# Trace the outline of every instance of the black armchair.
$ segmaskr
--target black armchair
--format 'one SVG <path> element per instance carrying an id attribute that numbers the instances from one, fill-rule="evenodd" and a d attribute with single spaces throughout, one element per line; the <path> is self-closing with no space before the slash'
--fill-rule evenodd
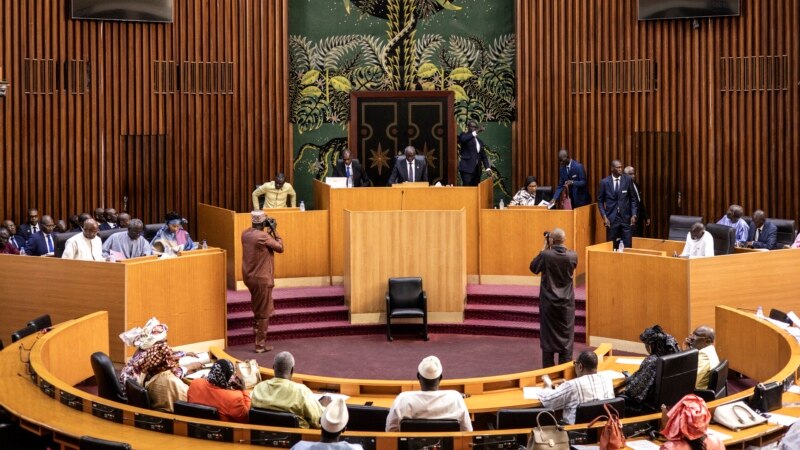
<path id="1" fill-rule="evenodd" d="M 405 318 L 417 318 L 422 319 L 422 332 L 424 340 L 428 341 L 427 320 L 427 299 L 426 294 L 423 288 L 421 277 L 406 277 L 404 278 L 390 278 L 388 281 L 388 290 L 386 296 L 386 301 L 387 339 L 392 342 L 391 325 L 392 319 Z"/>
<path id="2" fill-rule="evenodd" d="M 727 396 L 727 381 L 729 368 L 728 367 L 728 360 L 722 360 L 711 372 L 707 389 L 703 389 L 695 390 L 695 394 L 703 399 L 707 402 L 712 401 Z"/>
<path id="3" fill-rule="evenodd" d="M 37 332 L 37 328 L 33 325 L 29 325 L 25 327 L 12 333 L 11 338 L 12 343 L 16 342 L 25 337 Z"/>
<path id="4" fill-rule="evenodd" d="M 541 199 L 549 202 L 552 201 L 553 193 L 553 186 L 538 186 L 536 190 L 537 197 L 541 198 Z"/>
<path id="5" fill-rule="evenodd" d="M 49 314 L 44 314 L 28 322 L 27 326 L 34 326 L 37 332 L 38 331 L 52 326 L 52 322 L 51 318 Z"/>
<path id="6" fill-rule="evenodd" d="M 347 426 L 349 431 L 363 431 L 380 432 L 385 431 L 386 422 L 389 412 L 389 408 L 360 405 L 349 405 L 348 403 L 347 407 L 349 418 Z"/>
<path id="7" fill-rule="evenodd" d="M 525 428 L 530 429 L 536 426 L 536 419 L 539 413 L 546 412 L 555 413 L 552 409 L 544 408 L 529 408 L 525 409 L 500 409 L 497 413 L 496 429 L 516 429 Z M 542 426 L 549 425 L 558 425 L 553 420 L 553 416 L 546 414 L 541 416 L 540 423 Z"/>
<path id="8" fill-rule="evenodd" d="M 95 352 L 90 357 L 96 383 L 98 387 L 98 395 L 103 398 L 118 402 L 127 403 L 127 399 L 123 393 L 122 387 L 119 382 L 111 360 L 104 352 Z"/>
<path id="9" fill-rule="evenodd" d="M 190 402 L 186 402 L 178 400 L 178 401 L 173 402 L 173 410 L 174 414 L 209 420 L 219 420 L 219 414 L 217 408 Z"/>
<path id="10" fill-rule="evenodd" d="M 706 230 L 712 235 L 714 242 L 714 256 L 733 254 L 736 242 L 736 231 L 734 228 L 709 222 L 706 226 Z"/>
<path id="11" fill-rule="evenodd" d="M 129 405 L 145 409 L 151 409 L 152 407 L 148 392 L 144 387 L 132 378 L 128 378 L 125 382 L 126 397 L 127 397 Z"/>
<path id="12" fill-rule="evenodd" d="M 162 223 L 158 223 L 154 224 L 146 224 L 144 228 L 144 237 L 148 242 L 152 240 L 164 224 Z"/>
<path id="13" fill-rule="evenodd" d="M 249 423 L 252 424 L 270 426 L 293 428 L 299 428 L 300 426 L 299 418 L 292 413 L 251 407 L 249 414 Z"/>
<path id="14" fill-rule="evenodd" d="M 693 393 L 697 374 L 698 352 L 695 348 L 686 351 L 659 357 L 656 363 L 656 379 L 649 403 L 654 410 L 659 410 L 661 405 L 671 407 L 687 394 Z"/>
<path id="15" fill-rule="evenodd" d="M 79 442 L 79 450 L 132 450 L 132 446 L 128 443 L 112 441 L 86 436 L 81 436 Z"/>
<path id="16" fill-rule="evenodd" d="M 621 397 L 617 397 L 612 399 L 589 402 L 581 404 L 576 408 L 575 423 L 578 424 L 590 422 L 599 416 L 606 415 L 604 405 L 608 405 L 616 410 L 620 418 L 625 418 L 625 399 Z"/>
<path id="17" fill-rule="evenodd" d="M 455 432 L 460 431 L 460 423 L 455 419 L 417 419 L 407 418 L 400 421 L 400 432 Z"/>
<path id="18" fill-rule="evenodd" d="M 792 245 L 797 235 L 797 229 L 795 220 L 768 218 L 767 220 L 776 225 L 777 229 L 777 242 L 776 244 L 779 249 L 784 247 L 784 245 Z"/>
<path id="19" fill-rule="evenodd" d="M 693 223 L 704 223 L 704 218 L 700 216 L 671 215 L 669 221 L 669 227 L 668 240 L 685 241 Z"/>
<path id="20" fill-rule="evenodd" d="M 788 314 L 778 309 L 772 308 L 769 314 L 769 318 L 778 321 L 786 323 L 790 325 L 794 322 L 789 318 Z"/>

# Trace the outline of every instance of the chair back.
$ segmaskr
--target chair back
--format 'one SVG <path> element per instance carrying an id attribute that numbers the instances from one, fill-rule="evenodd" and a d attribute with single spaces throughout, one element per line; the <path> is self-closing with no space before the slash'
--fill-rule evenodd
<path id="1" fill-rule="evenodd" d="M 203 419 L 214 420 L 219 420 L 219 414 L 217 408 L 205 405 L 177 400 L 178 401 L 173 402 L 173 410 L 175 414 Z"/>
<path id="2" fill-rule="evenodd" d="M 57 258 L 61 258 L 65 249 L 66 245 L 66 241 L 70 238 L 82 232 L 79 231 L 75 232 L 55 233 L 53 234 L 54 246 L 54 256 Z"/>
<path id="3" fill-rule="evenodd" d="M 251 407 L 249 414 L 249 423 L 251 424 L 271 426 L 291 428 L 299 428 L 300 424 L 298 417 L 292 413 Z"/>
<path id="4" fill-rule="evenodd" d="M 0 350 L 3 350 L 4 348 L 4 344 L 1 338 L 0 341 Z"/>
<path id="5" fill-rule="evenodd" d="M 704 223 L 704 217 L 700 216 L 671 215 L 669 219 L 669 225 L 668 240 L 685 241 L 693 223 Z"/>
<path id="6" fill-rule="evenodd" d="M 789 318 L 787 314 L 782 311 L 774 308 L 770 310 L 769 317 L 771 319 L 789 324 L 791 325 L 793 321 Z"/>
<path id="7" fill-rule="evenodd" d="M 625 418 L 625 399 L 621 397 L 617 397 L 611 399 L 594 401 L 581 404 L 576 408 L 575 423 L 577 424 L 590 422 L 598 416 L 606 415 L 604 405 L 608 404 L 616 410 L 620 418 Z"/>
<path id="8" fill-rule="evenodd" d="M 37 332 L 36 326 L 32 325 L 27 326 L 18 330 L 11 334 L 11 343 L 16 342 L 25 337 Z"/>
<path id="9" fill-rule="evenodd" d="M 706 224 L 706 230 L 712 235 L 714 242 L 714 255 L 716 256 L 732 254 L 734 251 L 736 240 L 736 230 L 732 227 L 711 223 Z"/>
<path id="10" fill-rule="evenodd" d="M 81 436 L 79 442 L 79 450 L 132 450 L 132 446 L 130 444 L 122 442 L 112 441 L 86 436 Z"/>
<path id="11" fill-rule="evenodd" d="M 127 397 L 129 405 L 145 409 L 151 409 L 151 402 L 147 390 L 140 384 L 132 378 L 127 378 L 125 382 L 126 397 Z"/>
<path id="12" fill-rule="evenodd" d="M 112 362 L 108 356 L 102 352 L 95 352 L 90 357 L 96 383 L 98 387 L 98 395 L 103 398 L 118 402 L 127 403 L 127 399 L 123 393 L 121 386 L 119 382 Z"/>
<path id="13" fill-rule="evenodd" d="M 117 227 L 117 228 L 106 230 L 102 230 L 98 232 L 97 236 L 100 237 L 103 242 L 105 242 L 110 235 L 120 232 L 127 232 L 127 229 Z"/>
<path id="14" fill-rule="evenodd" d="M 421 308 L 421 299 L 423 290 L 421 277 L 404 277 L 402 278 L 390 278 L 388 281 L 388 293 L 390 300 L 390 309 L 405 308 Z"/>
<path id="15" fill-rule="evenodd" d="M 671 407 L 687 394 L 693 393 L 696 381 L 698 362 L 698 349 L 691 349 L 686 351 L 659 357 L 656 362 L 656 373 L 655 384 L 649 402 L 651 407 L 659 409 L 662 404 Z"/>
<path id="16" fill-rule="evenodd" d="M 497 413 L 496 429 L 516 429 L 525 428 L 530 429 L 536 426 L 536 419 L 539 413 L 544 412 L 548 412 L 555 414 L 552 409 L 544 408 L 528 408 L 526 409 L 500 409 Z M 540 423 L 542 426 L 549 425 L 557 425 L 552 416 L 546 414 L 541 416 Z"/>
<path id="17" fill-rule="evenodd" d="M 34 326 L 36 329 L 36 331 L 51 327 L 52 323 L 51 318 L 49 314 L 44 314 L 28 322 L 27 326 Z"/>
<path id="18" fill-rule="evenodd" d="M 549 202 L 552 201 L 553 194 L 554 188 L 553 190 L 553 186 L 538 186 L 536 190 L 537 194 L 541 199 Z"/>
<path id="19" fill-rule="evenodd" d="M 146 224 L 144 228 L 144 237 L 148 242 L 152 240 L 164 224 L 162 223 L 158 223 L 154 224 Z"/>
<path id="20" fill-rule="evenodd" d="M 447 432 L 460 431 L 460 423 L 455 419 L 419 419 L 407 418 L 400 421 L 400 432 Z"/>
<path id="21" fill-rule="evenodd" d="M 729 366 L 728 365 L 728 360 L 723 360 L 712 370 L 710 375 L 708 389 L 713 390 L 715 399 L 718 399 L 727 396 L 727 382 Z"/>
<path id="22" fill-rule="evenodd" d="M 767 220 L 777 226 L 777 248 L 781 248 L 785 245 L 792 245 L 797 235 L 797 228 L 795 220 L 768 218 Z"/>
<path id="23" fill-rule="evenodd" d="M 347 407 L 349 418 L 347 425 L 348 430 L 353 431 L 363 431 L 380 432 L 385 431 L 386 422 L 389 412 L 389 408 L 360 405 L 349 405 L 348 403 Z"/>

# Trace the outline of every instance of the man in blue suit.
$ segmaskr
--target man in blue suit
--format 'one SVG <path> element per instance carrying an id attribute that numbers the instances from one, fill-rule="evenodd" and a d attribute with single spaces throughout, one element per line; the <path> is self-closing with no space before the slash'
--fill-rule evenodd
<path id="1" fill-rule="evenodd" d="M 388 181 L 388 186 L 396 183 L 428 181 L 427 168 L 425 158 L 416 156 L 416 149 L 412 146 L 407 146 L 404 150 L 405 157 L 397 157 L 395 165 Z"/>
<path id="2" fill-rule="evenodd" d="M 561 149 L 558 155 L 560 165 L 559 172 L 559 184 L 553 196 L 554 202 L 558 202 L 561 198 L 561 192 L 567 188 L 572 208 L 575 208 L 590 204 L 590 197 L 584 167 L 578 162 L 569 157 L 567 150 Z"/>
<path id="3" fill-rule="evenodd" d="M 625 247 L 631 248 L 632 242 L 632 231 L 636 224 L 638 212 L 638 198 L 633 188 L 633 179 L 623 174 L 623 165 L 618 159 L 611 162 L 612 173 L 600 182 L 598 197 L 598 207 L 603 218 L 607 231 L 607 240 L 614 242 L 616 247 L 617 240 L 621 239 Z"/>
<path id="4" fill-rule="evenodd" d="M 479 125 L 477 121 L 470 119 L 467 123 L 468 131 L 460 134 L 458 138 L 460 146 L 460 158 L 458 168 L 462 181 L 462 186 L 477 186 L 481 178 L 481 164 L 487 172 L 491 172 L 491 165 L 486 152 L 485 144 L 478 138 L 478 134 L 484 131 L 483 127 Z"/>
<path id="5" fill-rule="evenodd" d="M 55 236 L 53 232 L 55 227 L 55 223 L 49 215 L 44 215 L 41 219 L 41 231 L 34 233 L 28 241 L 25 251 L 27 255 L 36 256 L 53 255 L 55 251 Z"/>
<path id="6" fill-rule="evenodd" d="M 21 236 L 17 234 L 17 228 L 13 221 L 8 219 L 2 222 L 2 226 L 8 230 L 11 235 L 9 241 L 16 249 L 24 251 L 26 246 L 26 240 Z"/>
<path id="7" fill-rule="evenodd" d="M 757 210 L 753 213 L 752 220 L 753 226 L 749 227 L 748 238 L 746 244 L 746 248 L 774 250 L 778 248 L 777 243 L 777 226 L 771 222 L 766 220 L 766 216 L 763 210 Z"/>
<path id="8" fill-rule="evenodd" d="M 17 234 L 23 238 L 26 242 L 30 239 L 32 235 L 41 230 L 39 224 L 39 214 L 38 209 L 32 208 L 28 210 L 28 221 L 19 225 L 18 229 Z"/>

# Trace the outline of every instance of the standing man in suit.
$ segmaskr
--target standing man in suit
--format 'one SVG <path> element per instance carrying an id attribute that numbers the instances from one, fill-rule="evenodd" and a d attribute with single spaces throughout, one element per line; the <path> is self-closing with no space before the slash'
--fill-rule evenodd
<path id="1" fill-rule="evenodd" d="M 17 227 L 11 219 L 3 221 L 2 226 L 9 231 L 10 235 L 9 243 L 13 246 L 19 251 L 24 251 L 26 246 L 26 242 L 24 238 L 17 234 Z"/>
<path id="2" fill-rule="evenodd" d="M 636 226 L 638 213 L 638 201 L 633 186 L 633 179 L 623 174 L 623 165 L 618 159 L 611 162 L 612 174 L 602 180 L 599 187 L 598 200 L 598 207 L 603 218 L 607 233 L 607 240 L 615 242 L 616 247 L 616 239 L 621 239 L 626 248 L 630 248 L 632 244 L 632 229 Z"/>
<path id="3" fill-rule="evenodd" d="M 559 184 L 553 196 L 554 203 L 560 201 L 562 192 L 566 189 L 573 209 L 590 204 L 590 196 L 588 192 L 588 186 L 584 167 L 577 161 L 573 160 L 565 149 L 561 149 L 558 154 L 560 166 L 559 171 Z"/>
<path id="4" fill-rule="evenodd" d="M 39 224 L 39 213 L 37 209 L 33 208 L 28 210 L 28 222 L 20 224 L 18 231 L 18 233 L 26 242 L 30 239 L 32 235 L 41 230 Z"/>
<path id="5" fill-rule="evenodd" d="M 32 256 L 44 256 L 46 255 L 53 256 L 55 249 L 54 235 L 55 223 L 49 215 L 44 215 L 41 219 L 41 231 L 33 234 L 26 244 L 25 253 Z"/>
<path id="6" fill-rule="evenodd" d="M 753 226 L 749 228 L 748 234 L 748 238 L 745 245 L 748 248 L 773 250 L 778 248 L 777 243 L 777 226 L 771 222 L 766 220 L 766 216 L 764 210 L 757 210 L 753 213 L 752 220 Z"/>
<path id="7" fill-rule="evenodd" d="M 342 160 L 337 162 L 336 166 L 334 168 L 334 177 L 344 177 L 350 179 L 348 185 L 352 187 L 360 187 L 368 183 L 368 179 L 358 160 L 352 158 L 350 150 L 344 150 L 342 154 Z"/>
<path id="8" fill-rule="evenodd" d="M 388 185 L 405 182 L 428 182 L 427 165 L 424 157 L 420 157 L 416 156 L 416 149 L 412 146 L 407 146 L 404 150 L 405 158 L 397 158 L 393 169 L 388 181 Z"/>
<path id="9" fill-rule="evenodd" d="M 458 138 L 461 150 L 458 168 L 462 181 L 462 186 L 477 186 L 481 178 L 481 172 L 480 163 L 482 163 L 485 171 L 491 173 L 491 165 L 486 150 L 485 144 L 478 138 L 478 134 L 485 130 L 484 126 L 479 125 L 477 121 L 471 119 L 467 123 L 468 131 L 460 134 Z"/>
<path id="10" fill-rule="evenodd" d="M 634 230 L 634 236 L 639 237 L 643 237 L 643 233 L 644 227 L 649 227 L 651 222 L 650 218 L 647 212 L 643 198 L 643 194 L 640 185 L 636 182 L 635 175 L 635 169 L 631 165 L 624 168 L 624 174 L 631 178 L 635 195 L 639 204 L 637 224 Z"/>

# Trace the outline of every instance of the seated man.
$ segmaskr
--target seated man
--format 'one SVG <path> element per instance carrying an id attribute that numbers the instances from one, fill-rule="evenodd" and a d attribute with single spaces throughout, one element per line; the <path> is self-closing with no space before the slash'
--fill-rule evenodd
<path id="1" fill-rule="evenodd" d="M 300 428 L 320 428 L 320 422 L 323 412 L 323 406 L 314 396 L 310 389 L 301 383 L 291 382 L 295 361 L 291 353 L 285 351 L 277 354 L 273 362 L 274 378 L 263 381 L 256 385 L 251 394 L 251 407 L 292 413 L 299 418 Z M 323 397 L 324 401 L 330 401 L 329 397 Z"/>
<path id="2" fill-rule="evenodd" d="M 599 400 L 613 399 L 615 395 L 613 384 L 611 378 L 597 374 L 598 359 L 596 354 L 589 350 L 583 350 L 574 364 L 577 377 L 563 383 L 553 390 L 546 390 L 538 394 L 539 399 L 544 407 L 556 410 L 563 409 L 563 417 L 569 424 L 574 424 L 577 407 L 581 404 Z"/>
<path id="3" fill-rule="evenodd" d="M 66 242 L 64 253 L 62 255 L 62 259 L 71 259 L 89 261 L 105 261 L 102 252 L 102 241 L 97 235 L 99 231 L 99 226 L 94 219 L 87 219 L 83 225 L 83 232 L 70 237 Z"/>
<path id="4" fill-rule="evenodd" d="M 345 441 L 340 441 L 341 434 L 345 431 L 349 416 L 346 404 L 343 398 L 337 397 L 332 400 L 326 408 L 321 420 L 321 437 L 319 442 L 307 441 L 301 441 L 294 445 L 291 450 L 323 450 L 327 449 L 336 450 L 361 450 L 362 446 L 358 444 L 352 444 Z"/>
<path id="5" fill-rule="evenodd" d="M 700 326 L 691 333 L 685 340 L 685 345 L 688 349 L 693 348 L 698 350 L 698 368 L 695 389 L 708 389 L 709 382 L 712 370 L 719 365 L 720 361 L 714 347 L 715 333 L 713 329 L 707 326 Z"/>
<path id="6" fill-rule="evenodd" d="M 6 228 L 0 227 L 0 254 L 6 254 L 19 255 L 19 251 L 10 241 L 11 236 L 9 232 Z"/>
<path id="7" fill-rule="evenodd" d="M 428 182 L 427 166 L 425 158 L 416 156 L 416 149 L 412 146 L 407 146 L 404 150 L 404 158 L 397 158 L 393 169 L 388 181 L 388 185 L 405 182 Z"/>
<path id="8" fill-rule="evenodd" d="M 124 212 L 119 214 L 117 219 L 119 228 L 128 228 L 131 218 L 129 214 Z"/>
<path id="9" fill-rule="evenodd" d="M 742 218 L 744 214 L 743 208 L 739 205 L 733 204 L 729 208 L 725 215 L 716 223 L 734 228 L 736 231 L 736 246 L 742 246 L 748 241 L 749 226 L 746 221 Z"/>
<path id="10" fill-rule="evenodd" d="M 102 245 L 102 249 L 103 257 L 107 259 L 127 259 L 145 256 L 152 254 L 152 250 L 150 245 L 143 236 L 144 229 L 144 225 L 142 221 L 138 219 L 132 219 L 126 232 L 118 232 L 110 235 Z"/>
<path id="11" fill-rule="evenodd" d="M 45 214 L 41 219 L 41 230 L 33 234 L 27 241 L 25 250 L 25 254 L 33 256 L 52 256 L 55 250 L 54 239 L 54 234 L 55 224 L 51 216 Z"/>
<path id="12" fill-rule="evenodd" d="M 26 245 L 26 241 L 22 236 L 17 234 L 17 228 L 15 224 L 12 220 L 8 220 L 2 221 L 2 226 L 8 230 L 10 235 L 9 242 L 14 247 L 19 251 L 24 251 Z"/>
<path id="13" fill-rule="evenodd" d="M 23 238 L 26 242 L 37 232 L 42 231 L 39 222 L 39 213 L 36 208 L 32 208 L 28 210 L 28 221 L 19 225 L 17 232 L 17 234 Z"/>
<path id="14" fill-rule="evenodd" d="M 265 183 L 252 192 L 253 210 L 258 210 L 270 208 L 284 208 L 288 206 L 292 207 L 296 207 L 296 193 L 291 184 L 285 182 L 285 174 L 279 173 L 275 176 L 275 180 Z M 259 198 L 263 194 L 265 197 L 263 208 L 259 205 Z"/>
<path id="15" fill-rule="evenodd" d="M 353 159 L 350 150 L 346 150 L 342 152 L 342 160 L 338 162 L 334 168 L 333 177 L 344 177 L 349 179 L 349 187 L 361 187 L 369 182 L 366 173 L 357 159 Z"/>
<path id="16" fill-rule="evenodd" d="M 94 210 L 93 219 L 95 220 L 99 227 L 106 223 L 106 219 L 105 210 L 103 207 L 99 207 Z"/>
<path id="17" fill-rule="evenodd" d="M 113 208 L 106 208 L 104 211 L 104 216 L 106 221 L 100 225 L 100 230 L 107 230 L 114 229 L 119 227 L 117 222 L 118 220 L 118 216 L 116 210 Z"/>
<path id="18" fill-rule="evenodd" d="M 400 393 L 395 399 L 387 417 L 386 426 L 386 432 L 400 431 L 400 422 L 405 418 L 422 419 L 458 419 L 461 431 L 473 431 L 470 416 L 462 396 L 459 392 L 452 390 L 438 390 L 442 375 L 442 366 L 440 360 L 435 356 L 429 356 L 422 360 L 418 367 L 417 379 L 420 381 L 421 391 L 408 391 Z"/>
<path id="19" fill-rule="evenodd" d="M 747 248 L 772 250 L 777 249 L 777 226 L 771 222 L 766 220 L 766 216 L 763 210 L 756 210 L 753 214 L 752 221 L 753 225 L 749 230 L 746 245 Z"/>
<path id="20" fill-rule="evenodd" d="M 692 225 L 689 234 L 688 232 L 685 246 L 680 256 L 683 257 L 693 258 L 714 256 L 714 243 L 713 238 L 709 232 L 705 231 L 705 228 L 703 224 L 698 222 Z"/>

